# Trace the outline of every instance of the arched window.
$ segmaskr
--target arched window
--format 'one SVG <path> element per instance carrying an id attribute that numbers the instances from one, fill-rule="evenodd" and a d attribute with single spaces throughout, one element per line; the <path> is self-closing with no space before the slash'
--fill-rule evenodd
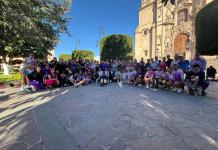
<path id="1" fill-rule="evenodd" d="M 182 23 L 183 22 L 187 22 L 188 20 L 188 11 L 189 10 L 185 9 L 180 11 L 179 10 L 177 19 L 178 21 L 178 25 Z"/>

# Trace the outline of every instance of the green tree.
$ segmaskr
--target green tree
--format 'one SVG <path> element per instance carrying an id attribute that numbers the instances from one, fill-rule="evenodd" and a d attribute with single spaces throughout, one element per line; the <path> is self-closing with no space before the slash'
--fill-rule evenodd
<path id="1" fill-rule="evenodd" d="M 127 35 L 115 34 L 114 35 L 110 35 L 101 39 L 100 44 L 101 54 L 101 59 L 105 60 L 106 59 L 127 59 L 132 58 L 133 54 L 132 47 L 132 38 Z"/>
<path id="2" fill-rule="evenodd" d="M 72 55 L 68 54 L 59 54 L 58 58 L 60 59 L 60 58 L 64 60 L 64 61 L 68 61 L 68 60 L 72 59 Z"/>
<path id="3" fill-rule="evenodd" d="M 72 53 L 72 58 L 77 59 L 89 60 L 93 60 L 94 59 L 94 55 L 92 51 L 90 50 L 73 50 Z"/>
<path id="4" fill-rule="evenodd" d="M 218 55 L 218 0 L 214 0 L 214 1 L 210 3 L 206 6 L 200 10 L 196 18 L 196 48 L 198 52 L 203 55 Z"/>
<path id="5" fill-rule="evenodd" d="M 0 0 L 0 56 L 2 56 L 4 63 L 9 63 L 6 58 L 21 57 L 27 56 L 29 52 L 35 53 L 36 57 L 45 57 L 49 54 L 49 50 L 55 47 L 58 42 L 60 33 L 68 33 L 66 25 L 69 19 L 65 15 L 68 11 L 71 4 L 71 0 L 10 0 Z"/>

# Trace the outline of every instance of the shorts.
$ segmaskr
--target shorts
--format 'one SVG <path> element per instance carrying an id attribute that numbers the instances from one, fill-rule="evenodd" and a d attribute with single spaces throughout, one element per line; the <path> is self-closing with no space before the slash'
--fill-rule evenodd
<path id="1" fill-rule="evenodd" d="M 107 79 L 107 77 L 106 76 L 102 76 L 102 77 L 99 78 L 101 79 Z"/>
<path id="2" fill-rule="evenodd" d="M 50 80 L 45 80 L 45 85 L 49 87 L 53 87 L 57 86 L 57 81 L 53 79 L 48 79 Z"/>

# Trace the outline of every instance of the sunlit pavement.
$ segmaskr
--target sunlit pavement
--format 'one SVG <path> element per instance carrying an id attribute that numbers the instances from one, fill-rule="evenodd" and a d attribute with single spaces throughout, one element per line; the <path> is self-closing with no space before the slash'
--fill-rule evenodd
<path id="1" fill-rule="evenodd" d="M 0 89 L 0 150 L 75 150 L 79 149 L 96 150 L 213 150 L 218 149 L 218 83 L 213 82 L 209 90 L 208 97 L 197 97 L 174 93 L 162 90 L 148 89 L 141 87 L 133 87 L 124 85 L 112 84 L 106 87 L 100 87 L 97 85 L 91 85 L 79 88 L 69 87 L 70 88 L 55 89 L 32 94 L 17 93 L 17 89 Z"/>

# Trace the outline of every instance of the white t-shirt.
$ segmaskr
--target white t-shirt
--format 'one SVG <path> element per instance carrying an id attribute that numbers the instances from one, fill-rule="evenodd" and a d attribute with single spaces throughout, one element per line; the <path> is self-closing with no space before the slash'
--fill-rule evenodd
<path id="1" fill-rule="evenodd" d="M 99 78 L 100 77 L 101 77 L 103 73 L 103 71 L 98 71 Z"/>

